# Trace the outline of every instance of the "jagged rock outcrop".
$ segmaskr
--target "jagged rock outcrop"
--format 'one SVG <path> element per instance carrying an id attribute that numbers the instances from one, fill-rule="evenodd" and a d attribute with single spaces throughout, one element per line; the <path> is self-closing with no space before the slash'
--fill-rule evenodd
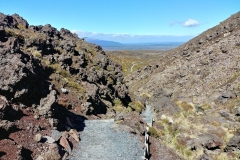
<path id="1" fill-rule="evenodd" d="M 42 95 L 46 94 L 44 89 L 45 87 L 45 77 L 43 69 L 41 67 L 40 61 L 37 60 L 31 55 L 26 54 L 20 51 L 19 40 L 13 37 L 9 37 L 6 42 L 0 42 L 0 44 L 2 47 L 0 50 L 1 54 L 0 55 L 0 70 L 4 72 L 0 72 L 0 94 L 6 97 L 7 99 L 24 103 L 28 103 L 28 101 L 31 100 L 39 99 Z"/>
<path id="2" fill-rule="evenodd" d="M 29 26 L 28 22 L 18 15 L 5 15 L 0 12 L 0 110 L 0 122 L 1 136 L 0 140 L 9 136 L 15 141 L 25 147 L 24 152 L 29 153 L 33 150 L 32 155 L 26 154 L 22 156 L 26 159 L 37 158 L 39 154 L 39 158 L 52 159 L 59 159 L 60 155 L 58 154 L 59 146 L 52 146 L 53 151 L 46 151 L 46 149 L 41 149 L 44 153 L 41 155 L 37 149 L 34 139 L 30 140 L 32 146 L 23 140 L 25 134 L 33 136 L 40 132 L 42 135 L 46 135 L 48 129 L 57 129 L 61 131 L 70 130 L 72 139 L 79 140 L 75 130 L 73 130 L 75 126 L 75 121 L 80 119 L 80 115 L 105 114 L 113 104 L 115 99 L 120 99 L 126 106 L 131 100 L 128 94 L 128 89 L 123 81 L 122 68 L 117 64 L 111 61 L 99 45 L 90 44 L 79 38 L 68 30 L 63 28 L 59 31 L 49 24 L 36 26 L 31 25 Z M 47 148 L 42 144 L 38 144 L 38 147 Z M 20 137 L 15 135 L 19 133 Z M 66 92 L 62 92 L 63 88 Z M 66 149 L 70 152 L 70 148 Z"/>
<path id="3" fill-rule="evenodd" d="M 28 22 L 21 17 L 17 14 L 13 14 L 12 16 L 8 15 L 4 15 L 3 13 L 0 13 L 0 26 L 12 27 L 16 28 L 20 26 L 18 25 L 24 26 L 22 27 L 28 28 L 29 25 Z"/>
<path id="4" fill-rule="evenodd" d="M 86 96 L 88 97 L 87 101 L 93 105 L 95 103 L 99 104 L 100 99 L 104 99 L 111 102 L 116 98 L 119 98 L 128 103 L 130 99 L 128 95 L 127 88 L 123 82 L 123 78 L 121 72 L 121 66 L 118 65 L 110 61 L 100 46 L 89 44 L 78 38 L 76 34 L 72 34 L 68 29 L 62 29 L 59 31 L 48 23 L 44 26 L 28 26 L 28 23 L 23 19 L 17 15 L 12 16 L 1 14 L 0 26 L 7 27 L 7 29 L 3 29 L 1 32 L 8 40 L 0 44 L 4 46 L 1 52 L 7 53 L 9 54 L 2 54 L 2 59 L 7 59 L 2 61 L 2 63 L 10 59 L 12 60 L 6 63 L 8 65 L 2 64 L 3 70 L 7 68 L 14 71 L 13 64 L 18 64 L 18 71 L 20 76 L 13 73 L 9 79 L 16 79 L 15 81 L 11 81 L 6 78 L 6 75 L 0 76 L 5 80 L 4 87 L 2 83 L 1 91 L 8 99 L 12 98 L 17 99 L 24 99 L 24 97 L 29 97 L 29 95 L 37 95 L 38 93 L 33 91 L 39 91 L 38 87 L 45 88 L 39 83 L 44 81 L 43 74 L 39 62 L 41 61 L 44 67 L 51 68 L 61 76 L 69 79 L 71 74 L 75 76 L 71 80 L 70 84 L 60 79 L 60 85 L 65 85 L 83 89 L 81 82 L 88 83 L 89 86 L 96 86 L 91 89 L 91 95 L 97 95 L 95 96 Z M 106 86 L 109 90 L 102 91 L 102 85 Z M 19 54 L 18 59 L 14 58 L 12 54 L 16 55 L 16 51 Z M 102 93 L 105 92 L 105 96 L 99 96 L 99 89 Z M 32 82 L 27 82 L 30 80 L 34 81 L 34 87 Z M 41 97 L 46 97 L 47 92 Z M 112 96 L 106 96 L 107 93 Z M 29 73 L 26 75 L 27 69 Z M 10 74 L 8 73 L 1 73 L 4 74 Z M 13 88 L 18 86 L 18 88 Z"/>

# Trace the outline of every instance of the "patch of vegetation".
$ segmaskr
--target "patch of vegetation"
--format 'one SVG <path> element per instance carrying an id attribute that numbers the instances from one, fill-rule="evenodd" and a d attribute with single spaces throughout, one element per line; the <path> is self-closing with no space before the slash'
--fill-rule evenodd
<path id="1" fill-rule="evenodd" d="M 140 96 L 142 97 L 151 98 L 151 95 L 148 93 L 141 93 Z"/>
<path id="2" fill-rule="evenodd" d="M 123 105 L 121 100 L 117 98 L 113 100 L 115 101 L 113 102 L 114 104 L 114 106 L 122 106 Z"/>
<path id="3" fill-rule="evenodd" d="M 126 76 L 130 74 L 131 74 L 131 68 L 133 65 L 134 63 L 134 67 L 132 69 L 133 72 L 137 71 L 138 69 L 142 68 L 147 65 L 159 58 L 161 54 L 164 51 L 154 51 L 157 53 L 153 54 L 154 50 L 153 52 L 152 50 L 150 54 L 146 53 L 151 51 L 114 51 L 108 51 L 107 54 L 111 60 L 121 65 L 122 67 L 123 75 Z"/>
<path id="4" fill-rule="evenodd" d="M 213 121 L 212 120 L 211 125 L 215 126 L 219 126 L 221 124 L 217 123 L 219 122 Z"/>
<path id="5" fill-rule="evenodd" d="M 126 111 L 126 107 L 124 107 L 122 102 L 119 98 L 115 98 L 113 102 L 114 104 L 113 109 L 116 111 L 121 112 L 125 112 Z"/>
<path id="6" fill-rule="evenodd" d="M 78 83 L 72 80 L 70 80 L 69 82 L 68 80 L 67 86 L 71 88 L 73 88 L 82 93 L 86 93 L 86 90 L 82 87 L 83 86 Z"/>
<path id="7" fill-rule="evenodd" d="M 190 104 L 185 101 L 175 101 L 176 105 L 182 110 L 185 115 L 192 114 L 196 112 L 196 110 L 193 104 Z"/>
<path id="8" fill-rule="evenodd" d="M 120 112 L 124 112 L 126 108 L 124 106 L 116 105 L 117 106 L 113 106 L 113 109 L 116 111 Z"/>
<path id="9" fill-rule="evenodd" d="M 211 105 L 206 103 L 207 104 L 202 104 L 200 107 L 200 109 L 204 111 L 212 108 L 212 106 Z"/>
<path id="10" fill-rule="evenodd" d="M 17 28 L 21 30 L 25 30 L 26 29 L 25 26 L 21 25 L 23 24 L 18 24 Z"/>
<path id="11" fill-rule="evenodd" d="M 160 135 L 159 131 L 155 128 L 153 127 L 149 127 L 149 132 L 150 136 L 154 137 L 155 138 L 159 138 L 160 136 Z"/>
<path id="12" fill-rule="evenodd" d="M 64 77 L 70 77 L 71 75 L 69 72 L 63 69 L 59 69 L 59 71 L 58 69 L 56 73 L 58 73 L 60 75 Z"/>
<path id="13" fill-rule="evenodd" d="M 27 48 L 27 51 L 31 53 L 33 56 L 42 60 L 42 54 L 40 52 L 33 48 Z"/>
<path id="14" fill-rule="evenodd" d="M 107 79 L 108 82 L 110 82 L 110 84 L 114 84 L 114 81 L 111 76 L 108 76 Z"/>
<path id="15" fill-rule="evenodd" d="M 42 54 L 38 51 L 33 51 L 32 54 L 33 56 L 38 58 L 42 58 Z"/>
<path id="16" fill-rule="evenodd" d="M 180 105 L 181 109 L 185 111 L 186 112 L 188 112 L 194 109 L 194 107 L 186 102 L 184 101 L 180 103 Z"/>
<path id="17" fill-rule="evenodd" d="M 133 109 L 131 110 L 133 110 L 140 113 L 144 108 L 144 105 L 139 101 L 134 101 L 130 103 L 129 102 L 129 107 Z"/>
<path id="18" fill-rule="evenodd" d="M 65 54 L 66 52 L 60 47 L 55 47 L 55 51 L 60 54 Z"/>

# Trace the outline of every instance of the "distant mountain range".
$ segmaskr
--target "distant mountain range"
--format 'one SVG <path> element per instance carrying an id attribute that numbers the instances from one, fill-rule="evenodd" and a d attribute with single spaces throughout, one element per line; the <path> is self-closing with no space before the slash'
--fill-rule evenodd
<path id="1" fill-rule="evenodd" d="M 178 47 L 179 46 L 183 44 L 185 42 L 162 42 L 144 43 L 129 43 L 125 44 L 113 41 L 110 41 L 97 39 L 86 37 L 83 39 L 87 42 L 95 44 L 102 46 L 104 50 L 167 50 Z"/>
<path id="2" fill-rule="evenodd" d="M 115 46 L 113 47 L 119 46 L 123 46 L 124 44 L 118 42 L 112 41 L 103 40 L 90 38 L 86 37 L 84 37 L 85 41 L 90 42 L 88 43 L 92 43 L 105 47 L 110 47 Z"/>

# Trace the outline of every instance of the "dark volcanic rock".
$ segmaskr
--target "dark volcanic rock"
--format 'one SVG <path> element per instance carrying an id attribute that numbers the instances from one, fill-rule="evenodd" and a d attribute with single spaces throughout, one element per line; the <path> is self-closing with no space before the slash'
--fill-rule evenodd
<path id="1" fill-rule="evenodd" d="M 202 147 L 205 149 L 209 150 L 213 150 L 220 149 L 222 147 L 223 143 L 222 139 L 217 136 L 218 135 L 212 134 L 203 134 L 199 136 L 198 139 L 193 139 L 188 141 L 187 144 L 192 150 L 195 150 L 201 146 Z"/>
<path id="2" fill-rule="evenodd" d="M 87 43 L 83 39 L 79 39 L 77 35 L 72 33 L 68 30 L 63 28 L 59 31 L 49 24 L 36 26 L 29 26 L 26 20 L 16 14 L 11 16 L 0 13 L 0 110 L 0 139 L 16 136 L 12 139 L 19 144 L 26 144 L 25 137 L 21 135 L 36 135 L 38 131 L 47 136 L 48 130 L 57 129 L 63 131 L 77 126 L 75 124 L 78 119 L 79 115 L 106 114 L 109 109 L 108 107 L 113 105 L 114 99 L 120 99 L 126 107 L 131 100 L 128 94 L 128 89 L 123 81 L 123 75 L 121 66 L 111 61 L 100 46 Z M 45 152 L 41 148 L 37 152 L 35 147 L 37 142 L 31 140 L 33 144 L 29 145 L 26 149 L 29 157 L 25 159 L 37 158 L 40 154 L 39 159 L 43 158 L 48 159 L 61 159 L 58 152 L 60 148 L 56 144 L 48 149 L 54 149 L 43 153 L 38 152 Z M 66 145 L 65 141 L 57 136 L 55 137 L 67 151 L 70 152 L 74 144 Z M 68 91 L 63 94 L 62 89 Z M 45 145 L 38 143 L 38 147 Z M 20 134 L 20 141 L 17 134 Z M 77 141 L 76 136 L 72 137 Z M 9 132 L 14 131 L 14 134 Z M 31 151 L 34 154 L 30 155 Z"/>
<path id="3" fill-rule="evenodd" d="M 28 28 L 29 25 L 27 21 L 17 14 L 13 14 L 12 17 L 14 21 L 17 21 L 15 22 L 19 25 L 22 25 L 23 27 Z"/>
<path id="4" fill-rule="evenodd" d="M 67 51 L 68 52 L 73 52 L 76 46 L 75 42 L 70 40 L 64 40 L 62 41 L 61 41 L 60 45 L 62 48 L 63 49 Z"/>
<path id="5" fill-rule="evenodd" d="M 76 34 L 71 33 L 68 29 L 61 28 L 60 31 L 61 36 L 65 38 L 63 39 L 69 39 L 74 38 L 72 39 L 78 38 L 78 35 Z"/>
<path id="6" fill-rule="evenodd" d="M 23 53 L 19 51 L 19 47 L 18 42 L 16 39 L 10 37 L 7 42 L 4 43 L 0 43 L 4 46 L 0 50 L 1 54 L 0 55 L 0 70 L 4 72 L 0 72 L 0 94 L 5 96 L 8 99 L 10 99 L 22 101 L 32 99 L 29 97 L 34 97 L 38 95 L 41 96 L 42 92 L 38 92 L 45 88 L 44 85 L 44 77 L 45 77 L 39 61 L 35 60 L 33 57 Z M 38 88 L 40 87 L 41 89 Z"/>
<path id="7" fill-rule="evenodd" d="M 240 151 L 240 135 L 235 135 L 235 136 L 231 138 L 229 142 L 228 142 L 226 147 L 225 150 L 225 151 L 229 152 L 234 151 Z"/>
<path id="8" fill-rule="evenodd" d="M 5 15 L 2 13 L 0 13 L 0 26 L 4 26 L 16 28 L 21 26 L 18 25 L 21 25 L 26 28 L 28 27 L 28 22 L 21 17 L 17 14 L 13 14 L 12 16 L 6 15 Z"/>
<path id="9" fill-rule="evenodd" d="M 51 24 L 47 24 L 41 28 L 41 30 L 42 32 L 47 34 L 52 37 L 55 35 L 59 36 L 60 32 L 55 28 L 50 25 Z"/>

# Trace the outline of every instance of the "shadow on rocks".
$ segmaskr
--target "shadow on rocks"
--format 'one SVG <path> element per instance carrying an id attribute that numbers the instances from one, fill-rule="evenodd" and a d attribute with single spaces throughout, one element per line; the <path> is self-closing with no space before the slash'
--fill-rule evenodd
<path id="1" fill-rule="evenodd" d="M 87 118 L 81 115 L 76 114 L 69 111 L 68 109 L 61 105 L 57 103 L 54 106 L 55 113 L 53 118 L 56 118 L 58 121 L 57 129 L 60 131 L 64 131 L 72 129 L 76 129 L 79 133 L 79 131 L 83 131 L 85 127 L 85 123 L 84 122 Z"/>
<path id="2" fill-rule="evenodd" d="M 23 113 L 23 111 L 17 108 L 17 109 L 12 107 L 12 105 L 10 108 L 9 106 L 5 112 L 5 114 L 3 118 L 3 119 L 11 121 L 19 120 L 24 116 L 25 116 L 27 115 Z"/>
<path id="3" fill-rule="evenodd" d="M 17 126 L 12 126 L 9 130 L 5 131 L 7 130 L 0 128 L 0 134 L 1 132 L 0 136 L 0 140 L 7 138 L 10 139 L 9 136 L 11 133 L 17 132 L 23 130 L 16 127 Z"/>
<path id="4" fill-rule="evenodd" d="M 1 151 L 0 154 L 0 158 L 5 155 L 6 155 L 6 153 Z"/>
<path id="5" fill-rule="evenodd" d="M 104 103 L 100 102 L 97 104 L 93 103 L 95 102 L 93 101 L 90 103 L 94 105 L 93 106 L 92 108 L 90 107 L 86 113 L 86 115 L 93 115 L 102 114 L 106 114 L 107 112 L 107 107 Z"/>
<path id="6" fill-rule="evenodd" d="M 33 152 L 30 150 L 23 147 L 22 146 L 22 150 L 21 154 L 24 160 L 33 160 L 32 156 L 31 156 Z"/>

